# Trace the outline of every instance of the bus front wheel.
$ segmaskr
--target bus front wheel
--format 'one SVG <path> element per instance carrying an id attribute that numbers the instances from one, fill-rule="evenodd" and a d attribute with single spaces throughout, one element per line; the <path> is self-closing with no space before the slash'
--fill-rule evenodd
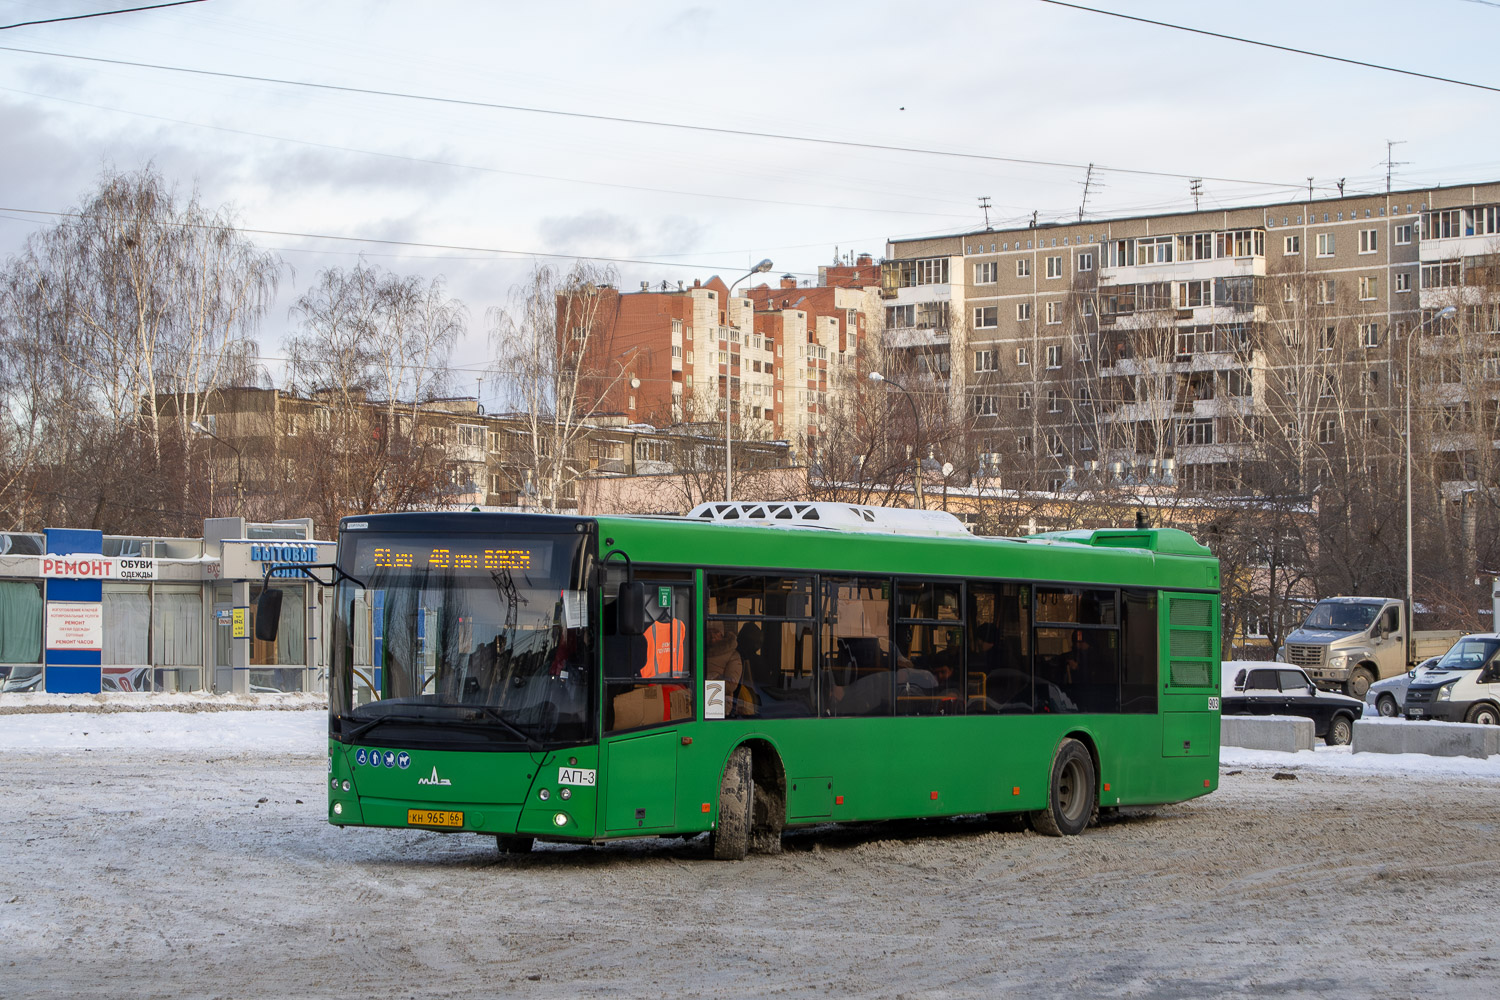
<path id="1" fill-rule="evenodd" d="M 743 860 L 749 852 L 752 817 L 753 785 L 751 749 L 747 747 L 739 747 L 730 755 L 721 783 L 716 824 L 711 834 L 712 855 L 716 860 Z"/>
<path id="2" fill-rule="evenodd" d="M 1095 770 L 1088 750 L 1080 741 L 1065 738 L 1059 746 L 1052 765 L 1048 808 L 1031 813 L 1032 827 L 1039 833 L 1050 836 L 1075 835 L 1082 832 L 1095 817 L 1097 808 Z"/>

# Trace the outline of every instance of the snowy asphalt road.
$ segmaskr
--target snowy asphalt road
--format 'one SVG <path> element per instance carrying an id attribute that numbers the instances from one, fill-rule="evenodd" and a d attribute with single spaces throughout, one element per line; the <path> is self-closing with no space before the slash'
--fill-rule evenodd
<path id="1" fill-rule="evenodd" d="M 1222 790 L 1207 798 L 1126 817 L 1073 838 L 1053 839 L 963 822 L 821 830 L 789 836 L 786 854 L 727 865 L 704 860 L 702 844 L 653 839 L 604 848 L 546 848 L 529 857 L 499 857 L 485 838 L 411 831 L 338 830 L 324 823 L 322 748 L 297 749 L 318 724 L 282 712 L 209 715 L 184 724 L 96 718 L 75 723 L 73 740 L 45 731 L 64 723 L 0 718 L 5 863 L 0 870 L 0 997 L 662 997 L 825 996 L 902 997 L 1084 996 L 1493 997 L 1500 985 L 1493 863 L 1500 845 L 1500 763 L 1470 762 L 1464 774 L 1403 773 L 1290 765 L 1298 780 L 1279 780 L 1257 759 L 1226 766 Z M 214 728 L 191 729 L 217 720 L 223 749 L 208 751 Z M 247 727 L 226 715 L 261 715 Z"/>

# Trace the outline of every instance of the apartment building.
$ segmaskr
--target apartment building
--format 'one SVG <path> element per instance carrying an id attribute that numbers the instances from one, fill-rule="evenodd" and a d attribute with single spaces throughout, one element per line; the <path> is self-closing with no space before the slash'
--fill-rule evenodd
<path id="1" fill-rule="evenodd" d="M 639 291 L 626 293 L 612 288 L 601 289 L 583 354 L 595 388 L 582 394 L 580 404 L 592 412 L 622 412 L 628 421 L 659 424 L 724 422 L 727 399 L 731 403 L 729 420 L 737 440 L 785 440 L 800 449 L 819 435 L 819 416 L 826 411 L 830 373 L 853 367 L 855 354 L 878 312 L 879 265 L 867 254 L 847 262 L 820 269 L 819 286 L 800 286 L 794 277 L 784 276 L 775 288 L 765 284 L 733 293 L 719 276 L 691 283 L 642 282 Z"/>
<path id="2" fill-rule="evenodd" d="M 1281 473 L 1305 480 L 1318 474 L 1319 455 L 1341 447 L 1362 462 L 1391 454 L 1413 388 L 1423 440 L 1446 481 L 1472 480 L 1492 463 L 1500 362 L 1489 341 L 1500 327 L 1500 182 L 1169 214 L 980 231 L 888 243 L 882 278 L 887 346 L 902 351 L 943 386 L 980 436 L 984 468 L 1034 471 L 1032 487 L 1056 489 L 1071 482 L 1173 482 L 1193 490 L 1234 490 L 1271 441 L 1307 461 Z"/>

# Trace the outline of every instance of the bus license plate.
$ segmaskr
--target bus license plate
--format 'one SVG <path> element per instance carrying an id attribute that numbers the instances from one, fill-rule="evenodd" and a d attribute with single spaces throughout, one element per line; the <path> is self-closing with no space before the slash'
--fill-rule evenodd
<path id="1" fill-rule="evenodd" d="M 415 809 L 408 809 L 407 825 L 418 826 L 445 827 L 461 827 L 463 823 L 463 813 L 459 811 L 446 811 Z"/>

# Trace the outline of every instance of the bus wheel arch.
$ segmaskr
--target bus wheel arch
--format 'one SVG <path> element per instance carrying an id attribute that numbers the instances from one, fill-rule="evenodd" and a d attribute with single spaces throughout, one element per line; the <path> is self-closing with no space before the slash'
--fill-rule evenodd
<path id="1" fill-rule="evenodd" d="M 1063 738 L 1056 749 L 1049 772 L 1047 806 L 1030 814 L 1032 826 L 1039 833 L 1049 836 L 1075 835 L 1097 822 L 1099 805 L 1098 782 L 1099 771 L 1097 753 L 1092 741 L 1083 733 L 1073 733 Z"/>
<path id="2" fill-rule="evenodd" d="M 756 853 L 778 854 L 782 848 L 782 834 L 786 819 L 787 783 L 784 765 L 779 753 L 769 741 L 762 739 L 752 739 L 743 744 L 751 751 L 753 784 L 750 838 L 750 850 Z"/>

